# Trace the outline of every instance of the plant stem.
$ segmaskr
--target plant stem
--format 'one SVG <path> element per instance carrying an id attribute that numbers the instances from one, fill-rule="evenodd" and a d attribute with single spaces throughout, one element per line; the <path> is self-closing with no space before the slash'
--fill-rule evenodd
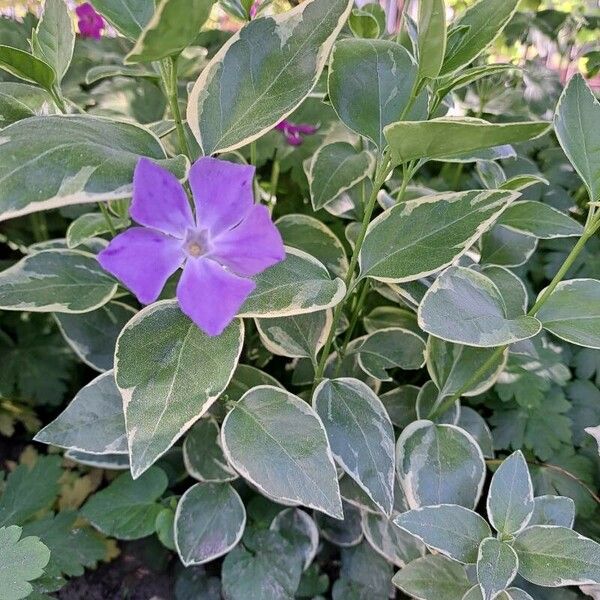
<path id="1" fill-rule="evenodd" d="M 192 156 L 191 150 L 188 142 L 180 110 L 178 96 L 178 84 L 177 57 L 170 57 L 162 62 L 160 71 L 170 111 L 174 120 L 180 148 L 180 152 L 186 156 L 191 160 Z"/>
<path id="2" fill-rule="evenodd" d="M 109 212 L 104 202 L 99 202 L 98 204 L 101 211 L 103 215 L 108 228 L 110 233 L 112 237 L 115 237 L 117 233 L 113 223 Z"/>
<path id="3" fill-rule="evenodd" d="M 600 227 L 600 217 L 593 219 L 569 254 L 549 285 L 539 297 L 532 308 L 527 314 L 527 316 L 535 316 L 554 291 L 558 285 L 563 279 L 576 260 L 583 249 L 586 243 Z M 509 346 L 499 346 L 491 356 L 481 366 L 458 391 L 442 400 L 438 405 L 433 407 L 428 416 L 430 420 L 442 414 L 447 410 L 467 391 L 475 384 L 498 359 Z"/>
<path id="4" fill-rule="evenodd" d="M 346 332 L 341 346 L 339 352 L 339 361 L 336 369 L 335 376 L 338 376 L 341 363 L 346 353 L 347 347 L 351 340 L 359 318 L 362 312 L 362 309 L 370 287 L 368 280 L 363 280 L 360 285 L 361 289 L 357 296 L 349 326 Z"/>
<path id="5" fill-rule="evenodd" d="M 254 166 L 256 166 L 257 160 L 257 150 L 256 143 L 254 140 L 250 145 L 250 164 Z"/>
<path id="6" fill-rule="evenodd" d="M 30 219 L 34 236 L 35 241 L 38 242 L 44 241 L 48 239 L 48 233 L 46 221 L 44 213 L 36 213 L 38 212 L 30 214 Z"/>
<path id="7" fill-rule="evenodd" d="M 55 88 L 52 88 L 48 90 L 55 104 L 62 114 L 66 114 L 67 111 L 65 103 L 59 90 Z"/>
<path id="8" fill-rule="evenodd" d="M 335 337 L 335 333 L 345 305 L 352 292 L 350 285 L 353 279 L 355 270 L 358 263 L 359 254 L 367 232 L 376 203 L 378 192 L 392 169 L 389 159 L 385 153 L 377 168 L 371 193 L 366 205 L 360 233 L 356 240 L 349 266 L 344 282 L 346 289 L 346 295 L 342 301 L 335 306 L 332 322 L 326 342 L 323 348 L 320 360 L 315 373 L 315 378 L 313 386 L 313 393 L 318 382 L 322 379 L 327 360 Z"/>
<path id="9" fill-rule="evenodd" d="M 573 480 L 586 490 L 593 499 L 600 505 L 600 498 L 588 485 L 575 475 L 562 467 L 556 465 L 538 462 L 536 461 L 526 460 L 528 465 L 544 468 L 555 471 Z M 487 465 L 499 465 L 504 461 L 500 459 L 489 459 L 485 461 Z"/>

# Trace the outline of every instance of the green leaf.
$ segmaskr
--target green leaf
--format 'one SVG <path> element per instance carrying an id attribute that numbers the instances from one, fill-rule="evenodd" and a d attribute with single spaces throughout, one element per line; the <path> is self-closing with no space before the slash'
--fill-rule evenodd
<path id="1" fill-rule="evenodd" d="M 373 549 L 389 561 L 400 568 L 425 554 L 425 547 L 421 542 L 395 525 L 392 519 L 380 514 L 362 512 L 362 528 L 365 537 Z"/>
<path id="2" fill-rule="evenodd" d="M 363 538 L 363 534 L 361 526 L 361 511 L 356 507 L 347 503 L 343 503 L 344 520 L 335 519 L 321 513 L 316 513 L 315 517 L 321 537 L 333 544 L 340 547 L 351 547 L 360 543 Z"/>
<path id="3" fill-rule="evenodd" d="M 600 281 L 592 279 L 576 279 L 560 282 L 536 315 L 546 329 L 558 337 L 571 343 L 590 348 L 600 349 Z"/>
<path id="4" fill-rule="evenodd" d="M 128 454 L 122 399 L 114 380 L 114 372 L 110 371 L 99 376 L 80 390 L 72 401 L 62 413 L 35 436 L 36 441 L 68 449 L 72 449 L 92 454 Z"/>
<path id="5" fill-rule="evenodd" d="M 513 203 L 506 210 L 499 219 L 498 223 L 509 229 L 521 233 L 528 234 L 541 239 L 549 239 L 565 237 L 580 237 L 584 232 L 583 226 L 573 219 L 560 211 L 544 203 L 526 200 Z"/>
<path id="6" fill-rule="evenodd" d="M 501 534 L 515 535 L 527 525 L 533 513 L 534 508 L 533 497 L 533 487 L 526 461 L 521 451 L 517 451 L 504 460 L 493 476 L 491 482 L 487 500 L 487 512 L 489 520 L 497 531 Z"/>
<path id="7" fill-rule="evenodd" d="M 431 549 L 462 563 L 473 564 L 477 562 L 478 550 L 480 544 L 483 540 L 491 535 L 490 527 L 482 517 L 473 511 L 458 505 L 450 504 L 440 504 L 414 509 L 398 516 L 394 520 L 395 524 L 419 539 Z"/>
<path id="8" fill-rule="evenodd" d="M 301 399 L 281 389 L 270 386 L 259 386 L 248 391 L 227 416 L 222 427 L 222 441 L 225 454 L 235 469 L 261 491 L 274 499 L 303 504 L 339 518 L 343 516 L 335 468 L 325 430 L 316 413 Z"/>
<path id="9" fill-rule="evenodd" d="M 420 420 L 412 423 L 403 430 L 398 440 L 396 450 L 396 469 L 403 489 L 411 508 L 440 504 L 456 504 L 472 509 L 477 505 L 483 486 L 486 468 L 481 450 L 475 440 L 465 431 L 453 425 L 445 424 L 437 425 L 427 420 Z"/>
<path id="10" fill-rule="evenodd" d="M 582 585 L 600 583 L 600 544 L 584 537 L 569 528 L 544 525 L 536 525 L 527 528 L 519 534 L 514 543 L 514 548 L 519 558 L 519 574 L 527 580 L 537 585 L 548 587 L 559 587 L 571 585 Z"/>
<path id="11" fill-rule="evenodd" d="M 42 60 L 25 51 L 10 46 L 0 45 L 0 68 L 14 76 L 25 81 L 38 84 L 46 90 L 51 90 L 56 80 L 56 75 L 52 67 Z"/>
<path id="12" fill-rule="evenodd" d="M 461 71 L 448 79 L 444 79 L 435 90 L 436 94 L 439 98 L 443 98 L 452 91 L 456 91 L 473 83 L 485 77 L 492 76 L 503 72 L 507 70 L 512 70 L 516 69 L 515 65 L 509 64 L 499 63 L 477 66 Z"/>
<path id="13" fill-rule="evenodd" d="M 540 136 L 548 130 L 548 123 L 542 121 L 506 123 L 498 124 L 472 118 L 444 117 L 425 121 L 400 121 L 387 126 L 384 133 L 391 150 L 393 163 L 398 164 L 412 160 L 456 158 L 474 151 L 509 144 L 527 141 Z"/>
<path id="14" fill-rule="evenodd" d="M 102 270 L 94 255 L 82 251 L 57 249 L 43 251 L 28 255 L 16 264 L 0 273 L 0 309 L 37 312 L 83 313 L 95 310 L 109 301 L 117 291 L 117 282 Z"/>
<path id="15" fill-rule="evenodd" d="M 344 277 L 348 269 L 348 261 L 344 247 L 333 231 L 316 218 L 307 215 L 297 214 L 289 214 L 278 219 L 276 223 L 285 244 L 301 250 L 317 258 L 329 271 L 334 276 Z"/>
<path id="16" fill-rule="evenodd" d="M 0 82 L 0 128 L 6 127 L 17 121 L 34 116 L 48 114 L 53 114 L 55 110 L 51 96 L 44 90 L 34 86 L 22 83 L 4 82 Z"/>
<path id="17" fill-rule="evenodd" d="M 488 277 L 471 269 L 460 267 L 451 267 L 438 277 L 426 294 L 419 308 L 418 315 L 420 328 L 432 335 L 453 342 L 478 347 L 498 347 L 533 337 L 541 331 L 541 324 L 536 318 L 524 315 L 511 319 L 507 317 L 505 303 L 497 287 Z"/>
<path id="18" fill-rule="evenodd" d="M 175 520 L 175 542 L 179 556 L 185 566 L 204 564 L 228 553 L 241 539 L 246 523 L 246 512 L 242 501 L 238 494 L 228 483 L 198 483 L 187 490 L 178 502 Z"/>
<path id="19" fill-rule="evenodd" d="M 0 147 L 0 221 L 29 213 L 76 204 L 89 203 L 131 197 L 133 171 L 140 157 L 147 156 L 165 167 L 170 168 L 182 179 L 185 175 L 188 160 L 183 157 L 168 158 L 157 137 L 139 125 L 85 115 L 34 116 L 24 121 L 19 121 L 2 130 L 3 142 Z"/>
<path id="20" fill-rule="evenodd" d="M 426 345 L 422 337 L 408 330 L 396 327 L 391 327 L 376 331 L 364 337 L 362 343 L 356 347 L 354 351 L 358 356 L 359 366 L 370 376 L 381 381 L 391 381 L 392 379 L 387 373 L 386 369 L 399 368 L 406 370 L 418 370 L 424 365 Z"/>
<path id="21" fill-rule="evenodd" d="M 555 132 L 565 153 L 588 188 L 591 202 L 600 200 L 600 149 L 597 143 L 600 133 L 600 104 L 581 75 L 576 74 L 571 79 L 564 91 L 557 106 L 554 121 Z"/>
<path id="22" fill-rule="evenodd" d="M 497 598 L 497 600 L 534 600 L 533 597 L 523 590 L 515 587 L 511 587 L 500 594 Z"/>
<path id="23" fill-rule="evenodd" d="M 539 175 L 533 174 L 521 174 L 506 180 L 500 185 L 500 189 L 504 189 L 518 191 L 522 191 L 528 188 L 539 184 L 550 185 L 549 181 Z"/>
<path id="24" fill-rule="evenodd" d="M 496 350 L 488 349 L 474 348 L 451 343 L 435 337 L 431 336 L 428 338 L 426 355 L 428 372 L 439 390 L 439 397 L 450 396 L 461 390 L 461 395 L 467 397 L 479 395 L 489 389 L 496 381 L 506 364 L 508 352 L 504 353 L 493 362 L 476 380 L 472 381 L 473 373 L 479 373 L 480 368 L 484 366 Z M 466 384 L 470 384 L 468 388 L 464 389 Z"/>
<path id="25" fill-rule="evenodd" d="M 507 588 L 517 575 L 518 561 L 517 555 L 510 545 L 497 539 L 490 537 L 481 542 L 477 559 L 477 577 L 483 593 L 483 600 L 491 600 L 497 597 L 498 593 Z"/>
<path id="26" fill-rule="evenodd" d="M 385 14 L 379 5 L 369 4 L 364 7 L 372 10 L 364 10 L 360 8 L 354 8 L 351 13 L 348 19 L 348 25 L 355 37 L 364 38 L 376 38 L 380 37 L 381 32 L 385 27 Z M 383 18 L 380 18 L 376 11 L 380 13 Z"/>
<path id="27" fill-rule="evenodd" d="M 124 470 L 129 469 L 129 457 L 125 454 L 104 454 L 100 455 L 90 454 L 74 450 L 67 450 L 64 456 L 70 460 L 83 465 L 99 469 L 116 470 Z"/>
<path id="28" fill-rule="evenodd" d="M 375 161 L 373 155 L 368 151 L 357 152 L 353 146 L 346 142 L 336 142 L 320 147 L 314 155 L 310 165 L 308 176 L 313 209 L 317 211 L 336 198 L 343 192 L 355 186 L 372 172 Z"/>
<path id="29" fill-rule="evenodd" d="M 115 355 L 115 378 L 123 399 L 131 463 L 131 472 L 136 479 L 161 456 L 205 413 L 227 386 L 237 364 L 244 338 L 243 322 L 236 320 L 218 337 L 209 337 L 181 312 L 176 301 L 161 301 L 143 309 L 126 326 L 118 339 Z"/>
<path id="30" fill-rule="evenodd" d="M 164 472 L 157 467 L 152 467 L 134 481 L 129 473 L 123 473 L 106 488 L 95 494 L 88 500 L 81 510 L 81 515 L 90 521 L 90 523 L 104 534 L 125 540 L 140 539 L 154 533 L 156 517 L 163 507 L 157 501 L 167 489 L 168 481 Z"/>
<path id="31" fill-rule="evenodd" d="M 68 69 L 72 59 L 75 39 L 71 16 L 64 0 L 45 0 L 43 14 L 32 36 L 32 47 L 34 56 L 47 63 L 54 71 L 56 75 L 56 81 L 59 85 Z"/>
<path id="32" fill-rule="evenodd" d="M 302 563 L 293 551 L 293 546 L 279 532 L 262 530 L 244 537 L 243 541 L 228 554 L 223 563 L 222 570 L 223 595 L 230 600 L 292 600 L 298 587 L 302 571 Z"/>
<path id="33" fill-rule="evenodd" d="M 55 515 L 51 514 L 43 518 L 25 525 L 23 529 L 23 534 L 37 536 L 50 550 L 51 554 L 50 561 L 45 569 L 46 576 L 59 577 L 65 575 L 71 577 L 78 577 L 84 574 L 85 568 L 95 568 L 98 562 L 104 558 L 107 552 L 105 541 L 88 527 L 75 526 L 78 515 L 76 511 L 62 511 Z"/>
<path id="34" fill-rule="evenodd" d="M 129 306 L 118 302 L 111 301 L 98 309 L 87 313 L 74 315 L 66 314 L 55 314 L 54 317 L 65 340 L 81 360 L 93 369 L 102 372 L 113 368 L 114 360 L 114 352 L 117 339 L 121 331 L 128 321 L 136 314 L 136 310 Z"/>
<path id="35" fill-rule="evenodd" d="M 402 119 L 409 103 L 417 75 L 417 66 L 405 48 L 395 42 L 384 40 L 346 39 L 337 42 L 333 50 L 328 79 L 328 94 L 332 104 L 339 117 L 350 129 L 363 136 L 368 138 L 382 150 L 385 145 L 383 131 L 386 126 Z M 426 116 L 426 104 L 424 96 L 420 96 L 415 107 L 407 116 L 417 119 Z"/>
<path id="36" fill-rule="evenodd" d="M 125 58 L 125 63 L 150 62 L 159 60 L 169 56 L 177 55 L 187 47 L 193 44 L 201 27 L 208 18 L 215 0 L 161 0 L 158 5 L 154 14 L 150 20 L 145 26 L 134 47 Z"/>
<path id="37" fill-rule="evenodd" d="M 159 540 L 164 546 L 170 550 L 175 551 L 174 530 L 175 511 L 171 507 L 161 509 L 156 518 L 155 524 L 156 534 Z"/>
<path id="38" fill-rule="evenodd" d="M 256 325 L 263 344 L 271 353 L 280 356 L 303 358 L 309 358 L 315 362 L 319 350 L 324 346 L 332 321 L 332 312 L 328 310 L 306 314 L 270 319 L 256 319 Z"/>
<path id="39" fill-rule="evenodd" d="M 60 467 L 60 457 L 54 456 L 52 457 L 39 457 L 33 466 L 21 465 L 9 474 L 6 480 L 4 491 L 0 499 L 0 526 L 22 523 L 30 519 L 38 512 L 48 508 L 55 500 L 59 490 L 58 481 L 63 472 Z"/>
<path id="40" fill-rule="evenodd" d="M 480 0 L 475 4 L 469 7 L 452 26 L 448 34 L 448 42 L 443 65 L 441 71 L 442 75 L 450 74 L 469 64 L 478 56 L 497 38 L 516 12 L 519 0 L 504 0 L 500 3 L 496 0 Z"/>
<path id="41" fill-rule="evenodd" d="M 214 483 L 223 483 L 231 481 L 237 478 L 237 474 L 229 465 L 221 447 L 220 429 L 216 420 L 210 417 L 201 419 L 195 423 L 186 436 L 183 446 L 183 457 L 186 469 L 190 475 L 201 482 Z"/>
<path id="42" fill-rule="evenodd" d="M 142 78 L 154 80 L 160 80 L 160 75 L 155 71 L 138 65 L 134 66 L 126 66 L 118 65 L 96 65 L 88 70 L 85 76 L 85 81 L 87 86 L 107 78 L 120 77 Z M 174 130 L 174 124 L 171 120 L 170 122 Z M 161 138 L 161 135 L 157 133 Z"/>
<path id="43" fill-rule="evenodd" d="M 355 379 L 341 378 L 332 380 L 325 380 L 316 388 L 313 398 L 313 407 L 323 422 L 334 457 L 343 469 L 369 496 L 388 517 L 392 513 L 394 494 L 394 429 L 384 406 L 372 390 L 364 383 Z"/>
<path id="44" fill-rule="evenodd" d="M 527 289 L 524 283 L 515 273 L 504 267 L 493 265 L 481 267 L 481 272 L 491 280 L 497 287 L 504 301 L 506 309 L 506 315 L 510 318 L 517 318 L 525 313 L 527 310 L 529 302 Z"/>
<path id="45" fill-rule="evenodd" d="M 508 267 L 515 267 L 523 265 L 528 261 L 535 251 L 539 242 L 535 237 L 516 232 L 501 225 L 496 225 L 484 234 L 481 239 L 481 260 L 482 264 L 494 265 Z"/>
<path id="46" fill-rule="evenodd" d="M 457 425 L 469 433 L 477 442 L 480 447 L 485 458 L 494 458 L 494 445 L 492 435 L 488 425 L 484 418 L 477 412 L 471 408 L 466 406 L 461 406 L 459 419 Z"/>
<path id="47" fill-rule="evenodd" d="M 308 569 L 315 557 L 319 547 L 319 531 L 315 522 L 305 511 L 295 508 L 288 508 L 278 513 L 274 518 L 270 525 L 270 529 L 279 533 L 293 545 L 295 555 L 296 553 L 303 559 L 304 570 Z M 316 517 L 325 516 L 317 512 Z"/>
<path id="48" fill-rule="evenodd" d="M 352 0 L 311 0 L 279 15 L 253 20 L 240 31 L 234 34 L 213 58 L 195 83 L 189 97 L 187 119 L 193 133 L 205 155 L 234 150 L 257 139 L 294 111 L 315 86 L 324 67 L 330 50 L 352 7 Z"/>
<path id="49" fill-rule="evenodd" d="M 94 8 L 101 13 L 104 18 L 123 35 L 131 40 L 137 40 L 153 15 L 155 7 L 153 2 L 146 0 L 94 0 Z"/>
<path id="50" fill-rule="evenodd" d="M 423 0 L 419 3 L 418 24 L 418 39 L 419 77 L 433 79 L 437 77 L 442 67 L 446 50 L 446 9 L 444 0 Z"/>
<path id="51" fill-rule="evenodd" d="M 442 598 L 446 600 L 462 600 L 464 595 L 471 587 L 465 568 L 460 564 L 441 555 L 429 555 L 411 562 L 395 574 L 393 581 L 394 585 L 408 595 L 425 600 L 438 600 Z"/>
<path id="52" fill-rule="evenodd" d="M 351 548 L 344 548 L 341 552 L 341 560 L 340 579 L 335 582 L 332 592 L 332 600 L 381 600 L 393 597 L 394 590 L 390 581 L 392 577 L 392 568 L 387 561 L 372 549 L 368 543 L 364 542 Z"/>
<path id="53" fill-rule="evenodd" d="M 95 212 L 93 213 L 86 213 L 80 216 L 71 223 L 67 229 L 66 238 L 68 248 L 72 249 L 83 244 L 92 238 L 108 233 L 112 231 L 107 222 L 106 217 L 101 213 Z M 130 222 L 129 218 L 111 218 L 112 226 L 117 231 L 125 228 L 129 226 Z"/>
<path id="54" fill-rule="evenodd" d="M 442 398 L 439 394 L 436 384 L 432 381 L 427 381 L 421 388 L 418 394 L 415 406 L 417 415 L 417 419 L 428 419 L 433 409 L 437 407 Z M 458 399 L 452 406 L 443 413 L 431 419 L 436 423 L 456 424 L 459 418 L 461 409 Z"/>
<path id="55" fill-rule="evenodd" d="M 283 386 L 272 376 L 267 373 L 249 365 L 239 364 L 238 365 L 229 384 L 220 398 L 227 401 L 234 402 L 239 401 L 246 392 L 255 387 L 266 385 L 283 388 Z"/>
<path id="56" fill-rule="evenodd" d="M 432 195 L 405 202 L 385 211 L 370 224 L 359 257 L 361 277 L 369 277 L 386 282 L 407 282 L 422 278 L 448 266 L 465 253 L 516 197 L 513 192 L 485 191 L 469 191 Z"/>
<path id="57" fill-rule="evenodd" d="M 572 498 L 563 496 L 545 495 L 534 498 L 534 510 L 528 524 L 529 526 L 538 525 L 551 525 L 572 528 L 575 518 L 575 504 Z"/>
<path id="58" fill-rule="evenodd" d="M 256 287 L 240 310 L 239 317 L 275 318 L 315 312 L 337 305 L 345 296 L 345 287 L 341 279 L 331 279 L 327 270 L 319 261 L 302 251 L 287 247 L 285 260 L 264 271 L 255 277 Z"/>
<path id="59" fill-rule="evenodd" d="M 20 600 L 27 597 L 34 589 L 29 582 L 38 578 L 44 574 L 44 567 L 48 564 L 50 557 L 50 551 L 37 537 L 29 537 L 21 538 L 22 528 L 17 526 L 0 527 L 0 546 L 2 550 L 0 557 L 0 585 L 3 600 Z"/>

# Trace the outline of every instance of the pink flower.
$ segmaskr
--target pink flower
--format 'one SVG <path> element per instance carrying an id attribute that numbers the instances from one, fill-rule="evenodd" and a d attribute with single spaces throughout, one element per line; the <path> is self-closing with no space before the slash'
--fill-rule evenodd
<path id="1" fill-rule="evenodd" d="M 308 124 L 296 124 L 286 120 L 282 120 L 279 124 L 275 126 L 275 129 L 281 131 L 284 135 L 288 144 L 294 146 L 298 146 L 302 144 L 304 140 L 303 136 L 315 134 L 318 129 L 318 127 Z"/>
<path id="2" fill-rule="evenodd" d="M 78 18 L 78 24 L 80 35 L 85 38 L 101 39 L 101 32 L 104 28 L 104 21 L 101 15 L 97 13 L 91 4 L 86 2 L 76 7 L 75 11 Z"/>

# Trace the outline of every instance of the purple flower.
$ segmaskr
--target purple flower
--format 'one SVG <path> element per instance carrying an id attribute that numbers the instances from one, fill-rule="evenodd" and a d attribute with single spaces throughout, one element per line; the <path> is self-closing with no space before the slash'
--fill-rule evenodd
<path id="1" fill-rule="evenodd" d="M 249 12 L 250 19 L 254 19 L 256 16 L 260 7 L 260 4 L 261 0 L 256 0 L 252 5 Z"/>
<path id="2" fill-rule="evenodd" d="M 207 157 L 198 160 L 190 169 L 189 182 L 193 194 L 196 214 L 195 219 L 183 186 L 171 173 L 147 159 L 140 159 L 135 169 L 130 217 L 144 227 L 133 227 L 113 239 L 107 248 L 98 255 L 99 263 L 128 287 L 144 305 L 157 300 L 169 277 L 183 265 L 183 270 L 176 293 L 182 311 L 210 336 L 219 335 L 232 320 L 256 285 L 250 278 L 284 259 L 285 255 L 282 239 L 265 206 L 254 204 L 253 189 L 254 168 Z"/>
<path id="3" fill-rule="evenodd" d="M 304 140 L 303 136 L 315 134 L 318 129 L 318 127 L 308 124 L 296 124 L 286 120 L 284 120 L 275 126 L 275 129 L 281 131 L 284 135 L 288 144 L 294 146 L 298 146 L 302 144 Z"/>
<path id="4" fill-rule="evenodd" d="M 101 32 L 104 27 L 104 21 L 101 15 L 97 13 L 91 4 L 86 2 L 76 7 L 75 11 L 78 18 L 78 24 L 80 35 L 85 38 L 101 39 Z"/>

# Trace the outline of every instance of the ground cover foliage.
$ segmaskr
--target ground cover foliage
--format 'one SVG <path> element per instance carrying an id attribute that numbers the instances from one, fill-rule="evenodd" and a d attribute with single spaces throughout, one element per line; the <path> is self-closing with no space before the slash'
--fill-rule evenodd
<path id="1" fill-rule="evenodd" d="M 414 0 L 410 2 L 195 0 L 95 0 L 89 5 L 47 0 L 40 6 L 9 10 L 0 24 L 0 600 L 101 597 L 251 600 L 416 598 L 422 600 L 564 600 L 600 596 L 600 241 L 600 104 L 597 99 L 600 14 L 592 3 Z M 128 562 L 141 566 L 131 582 L 106 583 Z M 138 577 L 162 576 L 160 591 L 149 591 Z"/>

